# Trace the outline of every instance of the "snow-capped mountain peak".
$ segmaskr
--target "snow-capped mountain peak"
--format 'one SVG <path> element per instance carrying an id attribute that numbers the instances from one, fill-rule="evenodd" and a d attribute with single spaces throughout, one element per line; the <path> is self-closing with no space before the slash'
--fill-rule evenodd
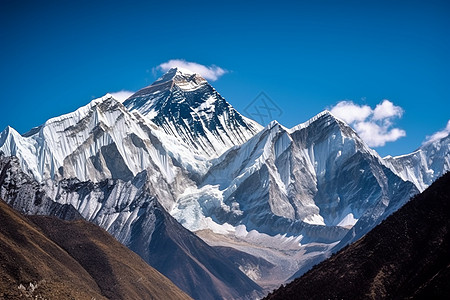
<path id="1" fill-rule="evenodd" d="M 135 222 L 148 207 L 139 196 L 144 192 L 153 197 L 182 224 L 189 230 L 234 235 L 233 239 L 250 238 L 245 243 L 249 253 L 260 253 L 263 236 L 271 241 L 267 249 L 278 249 L 290 267 L 283 276 L 289 276 L 307 261 L 295 254 L 295 264 L 286 255 L 285 244 L 279 244 L 279 240 L 294 242 L 296 248 L 320 244 L 328 250 L 339 242 L 339 247 L 358 238 L 408 200 L 417 190 L 410 181 L 419 186 L 425 180 L 433 180 L 442 170 L 438 168 L 450 169 L 449 138 L 425 145 L 411 155 L 382 159 L 374 150 L 370 149 L 350 126 L 326 110 L 307 121 L 289 129 L 274 120 L 264 128 L 257 123 L 241 115 L 201 76 L 187 70 L 173 68 L 149 86 L 142 89 L 121 103 L 108 94 L 70 113 L 51 119 L 22 136 L 9 126 L 0 135 L 0 150 L 8 156 L 17 156 L 23 170 L 32 175 L 57 199 L 61 183 L 87 181 L 88 191 L 94 195 L 105 191 L 107 214 L 101 221 L 101 225 L 118 233 L 123 241 L 131 241 L 135 232 L 130 230 L 132 224 L 143 226 L 154 220 L 151 214 L 142 217 L 143 223 Z M 84 189 L 78 195 L 67 194 L 67 201 L 88 219 L 103 218 L 98 212 L 101 207 L 96 197 L 85 197 Z M 119 184 L 111 193 L 110 187 L 112 182 Z M 415 183 L 412 177 L 424 180 Z"/>
<path id="2" fill-rule="evenodd" d="M 156 88 L 162 84 L 167 84 L 176 85 L 184 90 L 193 90 L 200 87 L 203 84 L 208 83 L 201 75 L 186 69 L 181 68 L 177 67 L 178 68 L 173 68 L 168 71 L 162 76 L 153 83 L 150 86 L 140 90 L 141 92 L 148 91 L 146 92 L 152 91 Z M 152 87 L 152 89 L 148 88 Z"/>
<path id="3" fill-rule="evenodd" d="M 384 158 L 385 163 L 399 176 L 403 179 L 414 183 L 419 190 L 422 191 L 426 189 L 429 185 L 446 172 L 450 170 L 450 134 L 437 140 L 423 144 L 422 146 L 415 151 L 409 154 L 397 156 L 396 157 L 388 156 Z"/>
<path id="4" fill-rule="evenodd" d="M 306 122 L 298 124 L 290 129 L 289 130 L 290 133 L 306 128 L 312 124 L 320 120 L 325 121 L 322 125 L 323 126 L 328 126 L 334 124 L 338 124 L 344 127 L 349 127 L 347 128 L 351 129 L 346 123 L 335 116 L 329 111 L 328 110 L 324 110 L 308 120 Z"/>
<path id="5" fill-rule="evenodd" d="M 216 157 L 224 152 L 232 146 L 244 143 L 263 127 L 257 123 L 239 114 L 201 75 L 178 68 L 173 68 L 149 86 L 140 90 L 126 100 L 123 104 L 131 111 L 137 111 L 163 129 L 166 134 L 175 137 L 189 148 L 191 152 L 206 158 Z"/>

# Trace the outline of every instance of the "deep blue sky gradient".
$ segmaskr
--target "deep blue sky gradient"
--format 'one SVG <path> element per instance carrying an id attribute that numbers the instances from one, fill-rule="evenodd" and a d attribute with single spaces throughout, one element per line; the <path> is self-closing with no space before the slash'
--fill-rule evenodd
<path id="1" fill-rule="evenodd" d="M 135 91 L 157 79 L 151 69 L 171 59 L 183 59 L 207 65 L 214 64 L 230 71 L 212 85 L 240 112 L 263 90 L 284 112 L 277 120 L 289 128 L 305 120 L 345 99 L 374 107 L 385 98 L 404 108 L 404 116 L 396 122 L 396 126 L 406 130 L 407 136 L 377 149 L 380 154 L 401 154 L 413 151 L 429 135 L 445 126 L 450 117 L 450 5 L 448 1 L 299 1 L 300 3 L 280 1 L 260 1 L 252 4 L 239 1 L 228 1 L 221 3 L 214 1 L 162 1 L 154 2 L 128 1 L 123 3 L 112 1 L 35 1 L 0 1 L 0 71 L 1 103 L 0 131 L 9 124 L 22 133 L 52 117 L 69 112 L 108 92 L 115 92 L 123 89 Z"/>

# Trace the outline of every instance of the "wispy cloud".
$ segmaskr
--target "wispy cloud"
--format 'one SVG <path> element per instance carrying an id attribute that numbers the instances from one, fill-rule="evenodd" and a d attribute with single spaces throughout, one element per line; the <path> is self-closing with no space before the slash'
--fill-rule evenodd
<path id="1" fill-rule="evenodd" d="M 172 68 L 178 67 L 179 68 L 188 70 L 194 73 L 200 74 L 202 76 L 206 79 L 213 81 L 215 81 L 228 72 L 228 71 L 220 67 L 213 65 L 207 66 L 194 62 L 189 62 L 185 60 L 181 59 L 173 59 L 159 65 L 156 69 L 165 72 Z"/>
<path id="2" fill-rule="evenodd" d="M 403 114 L 403 108 L 396 106 L 390 101 L 385 99 L 373 109 L 367 105 L 360 105 L 356 104 L 351 101 L 342 101 L 331 108 L 331 113 L 340 118 L 352 126 L 361 138 L 371 147 L 379 147 L 383 146 L 388 142 L 392 142 L 402 137 L 406 136 L 406 132 L 402 129 L 393 127 L 393 120 L 396 118 L 401 118 Z"/>
<path id="3" fill-rule="evenodd" d="M 450 119 L 447 123 L 446 127 L 442 130 L 437 132 L 430 136 L 427 136 L 427 137 L 423 144 L 429 144 L 439 140 L 449 135 L 450 133 Z"/>
<path id="4" fill-rule="evenodd" d="M 124 101 L 133 94 L 134 94 L 134 92 L 125 90 L 121 90 L 121 91 L 110 93 L 113 97 L 115 99 L 119 101 L 119 102 L 123 102 Z"/>

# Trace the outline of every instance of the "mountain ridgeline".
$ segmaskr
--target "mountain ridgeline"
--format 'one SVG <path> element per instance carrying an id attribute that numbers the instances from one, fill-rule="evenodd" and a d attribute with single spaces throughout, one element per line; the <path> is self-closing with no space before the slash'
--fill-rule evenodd
<path id="1" fill-rule="evenodd" d="M 0 196 L 11 206 L 26 215 L 46 215 L 68 220 L 84 219 L 100 226 L 172 281 L 194 299 L 253 299 L 278 286 L 300 276 L 333 253 L 364 236 L 450 168 L 450 145 L 448 136 L 427 144 L 409 155 L 382 158 L 359 137 L 353 129 L 326 110 L 307 121 L 292 128 L 287 128 L 274 121 L 265 127 L 241 115 L 201 75 L 174 67 L 151 85 L 140 90 L 121 103 L 108 94 L 72 112 L 52 119 L 22 135 L 9 126 L 0 135 Z"/>

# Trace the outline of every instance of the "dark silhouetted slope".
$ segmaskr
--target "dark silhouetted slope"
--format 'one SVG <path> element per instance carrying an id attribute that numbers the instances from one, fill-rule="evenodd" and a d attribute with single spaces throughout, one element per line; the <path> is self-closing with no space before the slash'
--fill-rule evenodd
<path id="1" fill-rule="evenodd" d="M 98 299 L 104 299 L 96 282 L 78 262 L 56 244 L 48 238 L 24 217 L 12 209 L 4 202 L 0 200 L 0 299 L 23 299 L 27 296 L 37 296 L 48 299 L 90 299 L 94 297 Z M 23 288 L 19 289 L 20 284 Z"/>
<path id="2" fill-rule="evenodd" d="M 416 196 L 403 207 L 375 228 L 364 237 L 317 266 L 300 278 L 268 295 L 266 299 L 361 299 L 365 298 L 374 299 L 403 299 L 407 298 L 424 299 L 450 299 L 450 173 L 447 173 L 422 193 Z"/>
<path id="3" fill-rule="evenodd" d="M 147 264 L 136 254 L 120 243 L 104 230 L 96 225 L 83 220 L 75 221 L 63 221 L 54 217 L 38 216 L 29 216 L 31 220 L 42 229 L 45 234 L 65 250 L 83 266 L 95 280 L 104 295 L 110 299 L 189 299 L 189 297 L 180 290 L 168 279 Z"/>
<path id="4" fill-rule="evenodd" d="M 191 299 L 180 290 L 168 279 L 148 265 L 137 255 L 118 242 L 105 231 L 97 226 L 83 220 L 73 221 L 63 221 L 53 217 L 37 216 L 30 217 L 31 221 L 10 208 L 7 204 L 0 201 L 0 299 L 23 299 L 28 297 L 42 299 Z"/>

